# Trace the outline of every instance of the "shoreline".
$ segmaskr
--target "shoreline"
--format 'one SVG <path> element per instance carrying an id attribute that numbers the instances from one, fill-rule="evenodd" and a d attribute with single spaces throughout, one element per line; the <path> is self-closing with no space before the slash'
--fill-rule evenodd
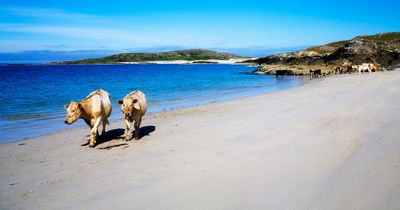
<path id="1" fill-rule="evenodd" d="M 226 102 L 230 102 L 239 100 L 243 100 L 254 97 L 270 94 L 291 89 L 300 87 L 312 81 L 306 80 L 300 78 L 303 82 L 303 83 L 293 87 L 288 87 L 284 89 L 270 92 L 258 93 L 254 95 L 250 95 L 230 98 L 230 99 L 223 100 L 225 99 L 215 101 L 213 102 L 196 104 L 194 105 L 182 106 L 174 108 L 167 109 L 163 109 L 152 113 L 148 113 L 144 116 L 148 116 L 150 117 L 154 115 L 160 114 L 164 114 L 170 112 L 177 111 L 194 108 L 204 106 L 206 106 L 210 104 L 217 104 Z M 10 140 L 5 140 L 4 142 L 0 142 L 0 147 L 2 144 L 15 143 L 21 141 L 28 141 L 32 139 L 40 138 L 44 136 L 53 135 L 59 133 L 71 131 L 73 132 L 74 129 L 88 129 L 87 125 L 82 122 L 79 124 L 81 125 L 74 125 L 73 127 L 67 126 L 64 127 L 66 128 L 61 128 L 45 133 L 33 136 Z M 122 118 L 120 119 L 116 119 L 110 120 L 110 123 L 115 123 L 120 121 L 123 120 Z M 113 110 L 120 112 L 119 107 L 114 107 Z M 117 115 L 121 115 L 121 113 L 120 113 L 116 114 Z M 78 122 L 83 120 L 79 119 Z M 101 131 L 101 126 L 99 128 Z M 262 76 L 264 75 L 259 75 Z"/>
<path id="2" fill-rule="evenodd" d="M 243 59 L 245 58 L 242 59 L 236 59 L 220 60 L 216 59 L 200 60 L 179 60 L 159 61 L 156 60 L 154 61 L 132 62 L 118 62 L 118 64 L 221 64 L 240 65 L 248 65 L 244 63 L 239 63 L 248 60 L 252 59 L 250 58 Z"/>
<path id="3" fill-rule="evenodd" d="M 155 60 L 153 61 L 131 62 L 125 62 L 103 63 L 71 64 L 56 63 L 57 61 L 50 62 L 36 63 L 0 63 L 0 65 L 9 66 L 43 66 L 76 65 L 124 65 L 145 64 L 174 64 L 178 65 L 191 64 L 197 64 L 201 65 L 208 64 L 217 64 L 238 65 L 251 65 L 253 64 L 245 63 L 241 63 L 241 62 L 249 60 L 258 59 L 256 58 L 239 58 L 235 59 L 221 60 L 216 59 L 200 60 L 173 60 L 159 61 Z"/>
<path id="4" fill-rule="evenodd" d="M 276 92 L 149 115 L 143 119 L 141 139 L 127 143 L 119 138 L 124 133 L 122 120 L 111 122 L 106 135 L 93 150 L 85 145 L 88 139 L 89 129 L 85 127 L 22 141 L 0 144 L 0 197 L 0 208 L 9 209 L 96 209 L 100 208 L 169 209 L 279 209 L 396 209 L 400 207 L 399 195 L 400 157 L 399 150 L 400 120 L 400 70 L 358 75 L 340 75 L 313 80 L 302 86 Z"/>

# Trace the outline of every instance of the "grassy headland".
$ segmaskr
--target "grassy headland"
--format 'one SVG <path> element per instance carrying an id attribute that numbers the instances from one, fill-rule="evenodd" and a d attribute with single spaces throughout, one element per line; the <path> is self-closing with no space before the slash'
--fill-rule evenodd
<path id="1" fill-rule="evenodd" d="M 174 61 L 176 60 L 193 61 L 222 60 L 227 60 L 237 58 L 244 58 L 242 57 L 228 53 L 221 53 L 208 50 L 198 49 L 192 49 L 190 50 L 179 50 L 166 52 L 150 53 L 123 53 L 109 56 L 101 58 L 85 59 L 74 61 L 70 61 L 56 62 L 53 64 L 108 64 L 112 63 L 133 62 L 140 62 L 165 61 Z"/>
<path id="2" fill-rule="evenodd" d="M 255 60 L 247 61 L 247 63 L 258 65 L 262 68 L 254 73 L 261 74 L 275 74 L 275 70 L 288 70 L 295 74 L 301 74 L 305 73 L 310 69 L 320 69 L 325 72 L 331 72 L 337 67 L 353 65 L 358 65 L 364 63 L 373 63 L 381 68 L 377 70 L 382 70 L 384 68 L 393 68 L 400 64 L 400 32 L 392 32 L 390 33 L 383 33 L 367 36 L 369 35 L 358 36 L 350 40 L 339 41 L 320 46 L 316 46 L 295 52 L 268 56 L 260 58 Z"/>

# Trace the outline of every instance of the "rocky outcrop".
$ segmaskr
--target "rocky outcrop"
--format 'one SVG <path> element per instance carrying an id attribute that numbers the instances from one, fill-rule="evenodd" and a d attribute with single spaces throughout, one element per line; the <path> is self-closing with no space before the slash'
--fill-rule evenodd
<path id="1" fill-rule="evenodd" d="M 274 74 L 276 70 L 289 70 L 295 74 L 307 73 L 309 69 L 321 69 L 326 73 L 333 71 L 337 66 L 352 65 L 359 65 L 363 63 L 373 63 L 385 68 L 389 69 L 392 67 L 400 64 L 400 32 L 395 32 L 393 33 L 384 33 L 371 36 L 358 36 L 351 40 L 340 41 L 321 46 L 313 47 L 295 52 L 268 56 L 250 61 L 248 62 L 259 65 L 261 68 L 254 73 L 260 74 Z"/>

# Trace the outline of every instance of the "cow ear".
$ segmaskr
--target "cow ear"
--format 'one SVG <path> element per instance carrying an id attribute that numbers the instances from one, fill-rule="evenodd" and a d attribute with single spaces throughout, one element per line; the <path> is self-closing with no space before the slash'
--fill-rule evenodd
<path id="1" fill-rule="evenodd" d="M 134 99 L 133 102 L 133 106 L 136 110 L 140 110 L 140 104 L 139 104 L 137 99 Z"/>
<path id="2" fill-rule="evenodd" d="M 68 109 L 69 105 L 70 104 L 67 104 L 63 106 L 65 107 L 63 108 Z"/>
<path id="3" fill-rule="evenodd" d="M 81 103 L 78 103 L 78 108 L 81 109 L 82 107 Z"/>
<path id="4" fill-rule="evenodd" d="M 118 104 L 122 105 L 123 104 L 123 100 L 118 100 Z"/>

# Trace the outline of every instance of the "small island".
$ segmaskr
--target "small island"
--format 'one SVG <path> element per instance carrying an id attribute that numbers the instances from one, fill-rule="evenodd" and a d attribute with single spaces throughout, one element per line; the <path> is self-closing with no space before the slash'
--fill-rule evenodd
<path id="1" fill-rule="evenodd" d="M 168 64 L 172 63 L 179 64 L 192 64 L 190 63 L 199 64 L 233 63 L 244 61 L 250 58 L 239 56 L 234 54 L 228 53 L 222 53 L 208 50 L 198 49 L 192 49 L 188 50 L 178 50 L 165 52 L 151 53 L 122 53 L 100 58 L 95 58 L 85 59 L 74 61 L 70 61 L 54 62 L 50 64 L 135 64 L 139 63 L 162 64 Z"/>

